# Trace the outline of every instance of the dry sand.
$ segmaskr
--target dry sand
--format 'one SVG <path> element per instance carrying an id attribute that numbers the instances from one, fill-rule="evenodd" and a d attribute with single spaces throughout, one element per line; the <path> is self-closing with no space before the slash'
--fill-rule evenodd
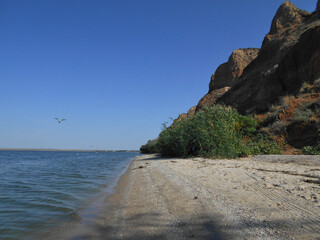
<path id="1" fill-rule="evenodd" d="M 110 196 L 99 218 L 91 228 L 92 232 L 87 232 L 77 239 L 232 239 L 320 239 L 320 158 L 316 156 L 259 156 L 235 160 L 214 160 L 197 158 L 189 159 L 176 159 L 160 158 L 156 155 L 143 155 L 138 157 L 132 162 L 127 171 L 120 179 L 116 189 L 116 193 Z"/>

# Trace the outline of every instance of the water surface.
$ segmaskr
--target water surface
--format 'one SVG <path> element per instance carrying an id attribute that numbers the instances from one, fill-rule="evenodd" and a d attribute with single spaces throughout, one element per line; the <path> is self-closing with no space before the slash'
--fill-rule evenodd
<path id="1" fill-rule="evenodd" d="M 123 170 L 138 153 L 114 152 L 84 152 L 34 151 L 0 151 L 0 239 L 32 239 L 35 235 L 60 224 L 60 222 L 77 220 L 79 211 L 89 205 L 93 197 L 106 190 L 108 185 L 113 184 Z"/>

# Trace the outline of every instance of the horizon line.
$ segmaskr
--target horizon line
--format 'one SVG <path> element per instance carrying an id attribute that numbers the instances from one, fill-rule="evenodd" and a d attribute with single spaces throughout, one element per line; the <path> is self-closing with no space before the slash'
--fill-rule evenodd
<path id="1" fill-rule="evenodd" d="M 126 149 L 118 150 L 106 150 L 98 149 L 100 150 L 86 149 L 64 149 L 46 148 L 0 148 L 0 151 L 71 151 L 69 152 L 73 151 L 91 152 L 139 152 L 139 150 L 124 150 Z"/>

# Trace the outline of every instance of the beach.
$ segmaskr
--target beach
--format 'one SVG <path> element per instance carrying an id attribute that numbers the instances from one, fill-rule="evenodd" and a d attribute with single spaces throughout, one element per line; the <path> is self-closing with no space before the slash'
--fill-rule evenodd
<path id="1" fill-rule="evenodd" d="M 318 156 L 257 156 L 232 160 L 224 160 L 195 158 L 181 159 L 162 158 L 157 155 L 142 155 L 137 157 L 132 161 L 125 174 L 121 176 L 113 194 L 105 200 L 105 207 L 89 231 L 82 230 L 81 239 L 225 239 L 320 239 L 320 233 L 320 160 Z"/>

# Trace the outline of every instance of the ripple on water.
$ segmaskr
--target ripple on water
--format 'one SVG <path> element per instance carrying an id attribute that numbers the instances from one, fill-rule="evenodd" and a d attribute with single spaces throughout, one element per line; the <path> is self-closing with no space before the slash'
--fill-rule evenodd
<path id="1" fill-rule="evenodd" d="M 82 217 L 78 215 L 78 210 L 84 207 L 93 196 L 108 186 L 112 181 L 123 169 L 137 153 L 114 153 L 66 152 L 0 151 L 0 236 L 6 239 L 32 239 L 38 232 L 49 228 L 63 221 L 80 221 Z"/>

